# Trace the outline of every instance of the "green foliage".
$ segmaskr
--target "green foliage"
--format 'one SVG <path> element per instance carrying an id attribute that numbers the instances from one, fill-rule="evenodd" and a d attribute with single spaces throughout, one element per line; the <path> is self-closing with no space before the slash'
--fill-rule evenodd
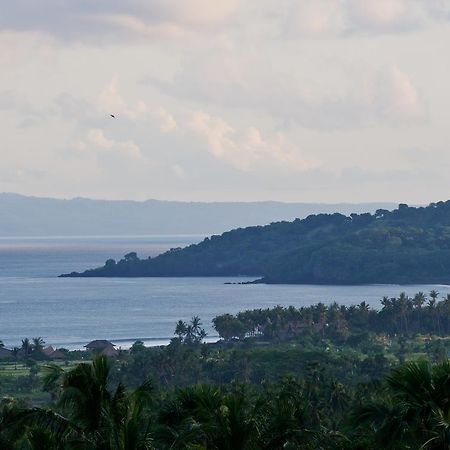
<path id="1" fill-rule="evenodd" d="M 194 316 L 189 323 L 179 320 L 176 326 L 175 333 L 178 337 L 181 343 L 189 345 L 197 345 L 201 343 L 207 335 L 198 316 Z"/>
<path id="2" fill-rule="evenodd" d="M 313 450 L 444 449 L 450 447 L 450 371 L 448 329 L 449 298 L 441 298 L 434 290 L 428 297 L 422 292 L 411 298 L 405 294 L 383 299 L 381 311 L 373 310 L 364 302 L 349 307 L 319 304 L 304 308 L 282 307 L 244 311 L 238 314 L 218 316 L 214 323 L 225 339 L 215 344 L 202 344 L 203 334 L 200 318 L 194 317 L 188 324 L 180 320 L 175 329 L 176 336 L 167 347 L 146 348 L 139 340 L 116 360 L 101 357 L 69 367 L 35 361 L 32 354 L 23 357 L 20 368 L 26 375 L 21 377 L 36 388 L 38 383 L 47 394 L 46 404 L 5 398 L 0 401 L 0 448 L 8 450 L 66 450 L 78 448 L 88 450 L 167 450 L 171 449 L 212 450 L 277 450 L 296 449 Z M 2 391 L 10 375 L 3 375 L 0 364 L 0 387 Z M 5 373 L 15 371 L 13 362 L 5 363 Z M 431 330 L 442 336 L 423 335 Z"/>
<path id="3" fill-rule="evenodd" d="M 321 214 L 290 222 L 279 222 L 268 225 L 233 230 L 218 236 L 213 236 L 196 245 L 191 245 L 183 249 L 173 249 L 154 258 L 139 259 L 135 252 L 127 254 L 119 263 L 109 259 L 104 267 L 66 275 L 91 277 L 104 276 L 236 276 L 241 275 L 262 276 L 262 281 L 268 283 L 362 284 L 373 283 L 448 283 L 450 268 L 450 201 L 431 204 L 427 207 L 414 208 L 402 205 L 395 211 L 378 210 L 375 214 L 353 214 L 349 217 L 339 214 Z"/>

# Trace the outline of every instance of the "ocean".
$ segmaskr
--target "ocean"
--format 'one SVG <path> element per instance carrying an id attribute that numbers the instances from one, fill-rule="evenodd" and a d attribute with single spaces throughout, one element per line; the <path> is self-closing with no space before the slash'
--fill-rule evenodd
<path id="1" fill-rule="evenodd" d="M 404 290 L 409 296 L 421 290 L 427 293 L 433 288 L 443 295 L 450 293 L 450 286 L 419 285 L 411 286 L 385 285 L 351 286 L 275 285 L 245 285 L 224 283 L 247 281 L 251 279 L 234 277 L 218 278 L 57 278 L 58 274 L 100 266 L 109 258 L 118 259 L 130 251 L 136 251 L 140 257 L 153 256 L 170 248 L 183 246 L 200 241 L 203 236 L 180 236 L 96 237 L 0 238 L 0 338 L 8 348 L 19 346 L 23 338 L 42 337 L 48 345 L 78 350 L 94 339 L 108 339 L 120 347 L 127 348 L 136 340 L 142 340 L 148 345 L 166 345 L 174 335 L 175 324 L 179 319 L 188 320 L 196 314 L 200 317 L 211 341 L 218 339 L 210 321 L 217 315 L 256 308 L 266 308 L 278 305 L 298 307 L 322 302 L 328 304 L 334 301 L 348 305 L 365 301 L 377 309 L 383 296 L 395 296 Z"/>

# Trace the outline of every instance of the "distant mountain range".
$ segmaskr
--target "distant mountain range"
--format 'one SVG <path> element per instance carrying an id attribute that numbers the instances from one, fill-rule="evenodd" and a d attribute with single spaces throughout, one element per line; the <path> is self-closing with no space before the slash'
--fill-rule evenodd
<path id="1" fill-rule="evenodd" d="M 112 201 L 77 198 L 66 200 L 47 198 L 29 197 L 16 194 L 4 193 L 0 195 L 0 237 L 13 236 L 35 236 L 142 235 L 209 234 L 220 233 L 234 228 L 265 224 L 282 220 L 291 221 L 297 218 L 304 218 L 311 214 L 339 212 L 343 214 L 373 212 L 379 209 L 391 209 L 395 207 L 395 203 L 369 203 L 353 204 L 349 203 L 331 204 L 309 203 L 255 202 L 219 202 L 213 203 L 148 200 L 140 202 L 134 201 Z"/>
<path id="2" fill-rule="evenodd" d="M 154 258 L 140 259 L 135 252 L 127 254 L 121 261 L 108 260 L 104 267 L 66 275 L 73 277 L 138 277 L 177 276 L 230 276 L 245 275 L 261 277 L 260 282 L 274 283 L 329 284 L 368 284 L 372 283 L 413 284 L 450 284 L 450 200 L 416 208 L 403 204 L 393 211 L 379 209 L 373 214 L 366 213 L 347 216 L 340 214 L 327 214 L 311 215 L 304 219 L 238 229 L 205 239 L 200 243 L 181 249 L 172 249 Z"/>

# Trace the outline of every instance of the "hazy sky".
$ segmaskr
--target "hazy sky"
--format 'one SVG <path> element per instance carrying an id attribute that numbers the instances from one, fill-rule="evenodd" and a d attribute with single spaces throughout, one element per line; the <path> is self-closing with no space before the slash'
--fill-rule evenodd
<path id="1" fill-rule="evenodd" d="M 0 191 L 56 197 L 86 196 L 100 198 L 207 200 L 366 201 L 387 200 L 420 203 L 450 198 L 450 0 L 13 0 L 0 0 L 0 124 L 1 136 Z"/>

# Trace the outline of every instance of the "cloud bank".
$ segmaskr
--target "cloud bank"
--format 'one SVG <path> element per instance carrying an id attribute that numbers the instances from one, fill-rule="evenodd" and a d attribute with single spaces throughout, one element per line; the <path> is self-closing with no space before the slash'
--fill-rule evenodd
<path id="1" fill-rule="evenodd" d="M 0 116 L 2 127 L 0 190 L 51 196 L 87 196 L 113 198 L 164 198 L 194 200 L 268 199 L 314 201 L 362 201 L 374 200 L 430 201 L 447 193 L 450 133 L 446 118 L 450 95 L 447 78 L 449 68 L 447 43 L 450 38 L 450 4 L 443 0 L 157 0 L 18 0 L 4 4 L 0 18 Z"/>

